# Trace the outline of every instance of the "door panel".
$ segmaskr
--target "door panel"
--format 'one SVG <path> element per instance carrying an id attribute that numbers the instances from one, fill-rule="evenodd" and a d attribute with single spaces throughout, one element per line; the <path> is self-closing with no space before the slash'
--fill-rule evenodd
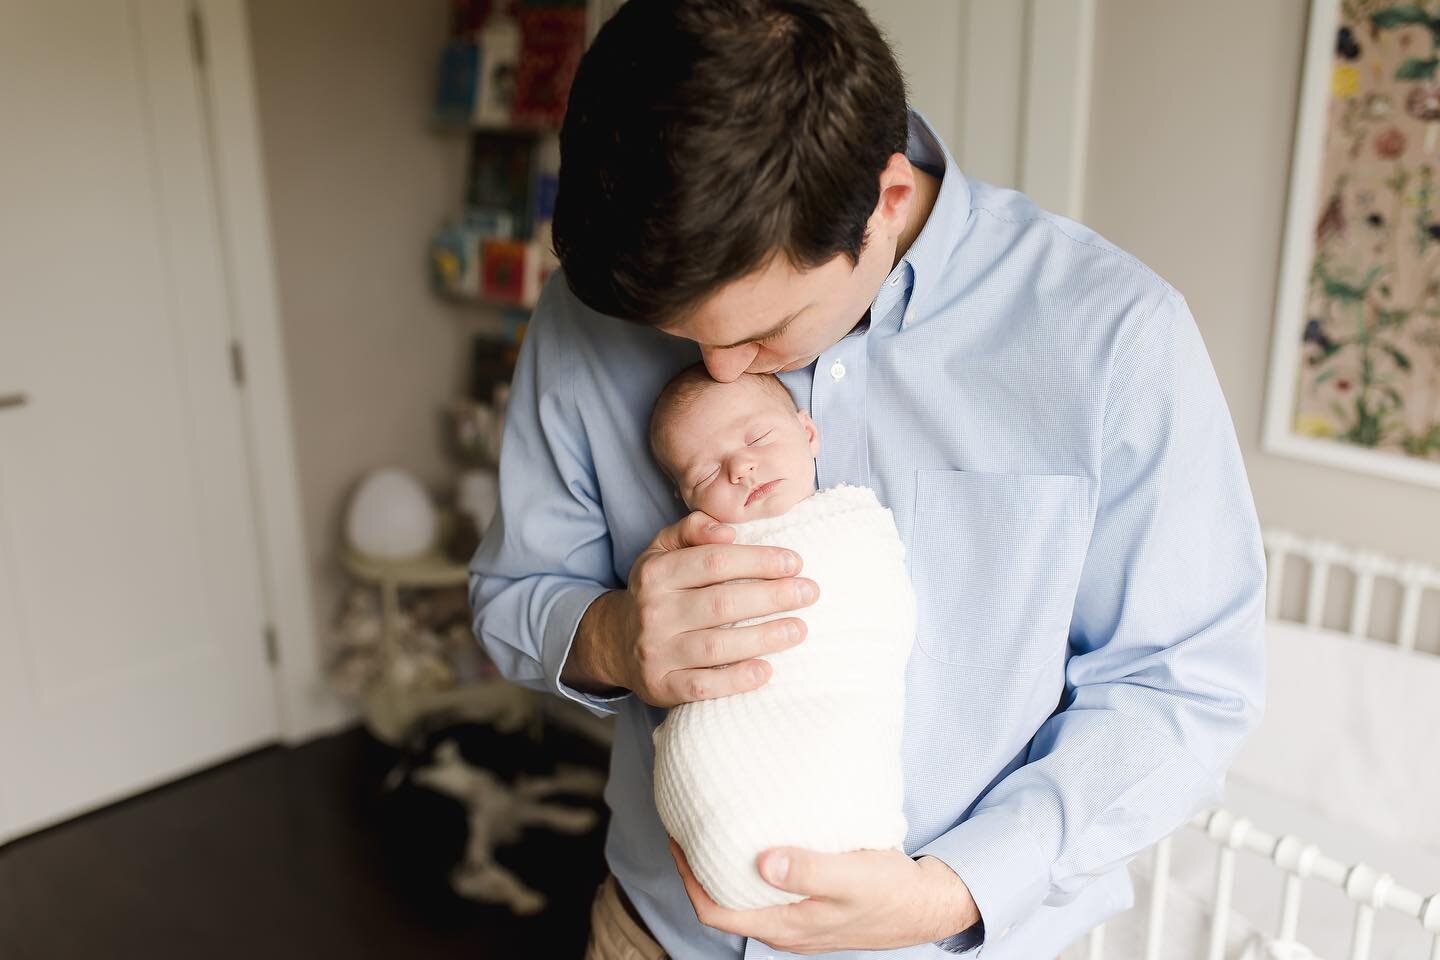
<path id="1" fill-rule="evenodd" d="M 192 54 L 187 5 L 181 0 L 0 0 L 0 281 L 0 395 L 23 390 L 26 404 L 0 409 L 0 766 L 0 838 L 104 802 L 275 738 L 278 726 L 273 683 L 263 648 L 263 606 L 238 391 L 230 375 L 226 298 L 197 65 Z"/>

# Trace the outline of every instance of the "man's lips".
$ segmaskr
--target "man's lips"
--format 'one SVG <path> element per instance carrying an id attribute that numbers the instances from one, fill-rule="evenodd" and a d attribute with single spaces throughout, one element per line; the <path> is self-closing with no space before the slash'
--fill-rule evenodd
<path id="1" fill-rule="evenodd" d="M 744 503 L 747 507 L 756 500 L 766 496 L 777 485 L 781 482 L 780 478 L 763 484 L 753 489 Z"/>

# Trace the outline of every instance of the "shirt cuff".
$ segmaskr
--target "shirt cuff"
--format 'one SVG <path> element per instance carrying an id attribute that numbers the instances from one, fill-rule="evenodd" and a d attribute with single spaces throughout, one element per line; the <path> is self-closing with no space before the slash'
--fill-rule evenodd
<path id="1" fill-rule="evenodd" d="M 980 923 L 941 943 L 942 948 L 956 953 L 998 941 L 1041 904 L 1049 889 L 1050 863 L 1035 843 L 1027 825 L 999 805 L 977 813 L 913 853 L 913 857 L 932 856 L 947 864 L 967 886 L 981 916 Z"/>
<path id="2" fill-rule="evenodd" d="M 576 584 L 566 589 L 556 597 L 545 620 L 542 660 L 546 680 L 550 690 L 562 697 L 582 705 L 598 717 L 611 716 L 617 714 L 620 702 L 630 696 L 628 692 L 610 696 L 588 694 L 563 683 L 560 678 L 574 641 L 579 624 L 588 607 L 600 596 L 610 589 L 596 584 Z"/>
<path id="3" fill-rule="evenodd" d="M 970 952 L 983 944 L 985 937 L 985 928 L 983 919 L 966 929 L 934 944 L 944 951 L 958 955 Z"/>

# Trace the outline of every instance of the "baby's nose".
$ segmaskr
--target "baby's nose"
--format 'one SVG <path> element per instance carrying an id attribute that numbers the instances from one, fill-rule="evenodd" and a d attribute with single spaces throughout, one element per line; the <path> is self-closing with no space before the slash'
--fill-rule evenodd
<path id="1" fill-rule="evenodd" d="M 739 483 L 748 475 L 754 472 L 755 467 L 754 463 L 738 464 L 732 468 L 732 483 Z"/>

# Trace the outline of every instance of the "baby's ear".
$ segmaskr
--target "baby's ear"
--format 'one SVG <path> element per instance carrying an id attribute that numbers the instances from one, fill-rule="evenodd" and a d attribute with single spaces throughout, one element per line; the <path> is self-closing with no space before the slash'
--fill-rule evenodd
<path id="1" fill-rule="evenodd" d="M 797 417 L 808 438 L 809 449 L 812 456 L 818 456 L 819 450 L 819 430 L 807 412 L 803 411 L 797 411 Z"/>

